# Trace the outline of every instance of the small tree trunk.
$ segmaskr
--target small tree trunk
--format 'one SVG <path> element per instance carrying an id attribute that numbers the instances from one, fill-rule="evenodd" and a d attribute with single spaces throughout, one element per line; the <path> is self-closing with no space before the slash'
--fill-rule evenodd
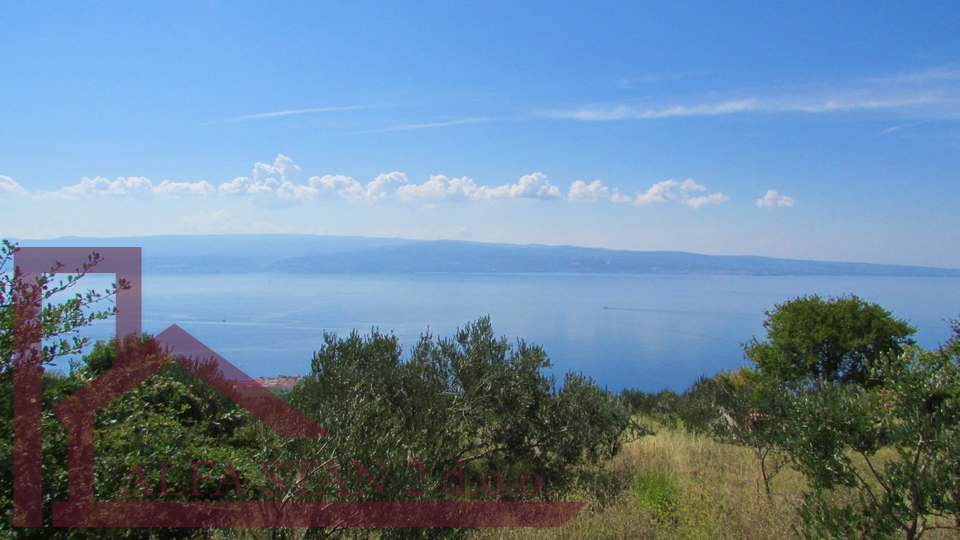
<path id="1" fill-rule="evenodd" d="M 770 478 L 768 476 L 766 470 L 765 461 L 766 455 L 761 460 L 761 472 L 763 480 L 765 490 L 768 500 L 772 500 L 772 497 L 769 482 Z"/>

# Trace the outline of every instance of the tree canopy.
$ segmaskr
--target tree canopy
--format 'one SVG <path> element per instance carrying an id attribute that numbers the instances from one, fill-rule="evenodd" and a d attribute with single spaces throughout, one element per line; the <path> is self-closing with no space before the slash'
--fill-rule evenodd
<path id="1" fill-rule="evenodd" d="M 910 337 L 917 331 L 905 321 L 896 318 L 880 305 L 866 302 L 854 295 L 825 299 L 815 295 L 795 299 L 778 305 L 772 310 L 766 311 L 767 318 L 764 324 L 768 340 L 761 342 L 755 338 L 745 345 L 745 355 L 763 374 L 786 384 L 823 383 L 848 383 L 867 384 L 869 369 L 884 355 L 898 355 L 914 341 Z"/>

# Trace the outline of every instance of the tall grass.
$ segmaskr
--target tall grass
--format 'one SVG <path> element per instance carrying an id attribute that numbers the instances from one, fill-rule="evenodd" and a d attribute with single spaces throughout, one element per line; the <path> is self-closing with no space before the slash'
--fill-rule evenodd
<path id="1" fill-rule="evenodd" d="M 553 529 L 490 529 L 477 531 L 472 536 L 478 539 L 494 538 L 527 539 L 610 538 L 693 539 L 794 539 L 793 528 L 798 519 L 795 507 L 801 500 L 804 483 L 802 477 L 793 471 L 785 471 L 772 482 L 772 499 L 767 498 L 760 483 L 758 464 L 749 449 L 718 443 L 709 438 L 658 426 L 655 434 L 627 444 L 621 453 L 600 471 L 587 471 L 577 490 L 566 495 L 567 500 L 587 501 L 587 505 L 565 526 Z M 618 490 L 615 494 L 603 493 L 604 488 Z"/>

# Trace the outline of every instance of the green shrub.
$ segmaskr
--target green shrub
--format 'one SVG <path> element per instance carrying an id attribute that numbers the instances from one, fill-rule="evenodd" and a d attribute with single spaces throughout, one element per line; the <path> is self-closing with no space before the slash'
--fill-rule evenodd
<path id="1" fill-rule="evenodd" d="M 682 494 L 677 476 L 669 470 L 658 470 L 644 469 L 637 474 L 634 481 L 634 491 L 640 508 L 651 515 L 657 522 L 676 522 L 678 518 L 678 510 Z"/>

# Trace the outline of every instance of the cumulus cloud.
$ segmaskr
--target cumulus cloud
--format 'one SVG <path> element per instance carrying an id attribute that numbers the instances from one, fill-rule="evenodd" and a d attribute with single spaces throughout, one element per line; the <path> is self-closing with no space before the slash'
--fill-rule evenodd
<path id="1" fill-rule="evenodd" d="M 198 195 L 202 196 L 211 194 L 217 191 L 213 185 L 206 181 L 202 181 L 193 183 L 185 182 L 171 182 L 168 180 L 164 180 L 157 186 L 153 188 L 153 193 L 163 195 Z"/>
<path id="2" fill-rule="evenodd" d="M 11 178 L 6 176 L 0 175 L 0 193 L 14 195 L 28 195 L 28 191 L 24 188 Z"/>
<path id="3" fill-rule="evenodd" d="M 777 190 L 768 190 L 763 198 L 757 199 L 755 202 L 758 208 L 791 207 L 795 204 L 793 198 L 789 196 L 779 195 Z"/>
<path id="4" fill-rule="evenodd" d="M 312 176 L 304 182 L 297 180 L 302 169 L 289 157 L 279 154 L 271 163 L 255 163 L 251 174 L 215 185 L 207 181 L 177 182 L 165 180 L 156 185 L 145 177 L 122 177 L 112 180 L 101 177 L 84 178 L 77 184 L 65 187 L 48 195 L 89 196 L 155 196 L 188 197 L 217 196 L 229 198 L 244 197 L 255 205 L 279 208 L 297 204 L 307 200 L 338 200 L 356 202 L 373 202 L 390 200 L 419 203 L 424 211 L 446 202 L 480 200 L 527 199 L 545 200 L 562 198 L 563 194 L 542 172 L 536 172 L 522 176 L 517 182 L 496 186 L 478 185 L 472 178 L 433 175 L 423 183 L 411 182 L 404 173 L 396 171 L 379 175 L 365 184 L 349 176 L 341 175 Z M 707 189 L 690 179 L 680 182 L 671 179 L 656 183 L 645 192 L 632 197 L 605 185 L 599 179 L 588 183 L 582 180 L 573 181 L 565 197 L 571 202 L 610 201 L 614 203 L 633 203 L 643 205 L 668 202 L 677 202 L 696 208 L 729 200 L 723 193 L 699 194 Z M 27 194 L 25 189 L 8 177 L 0 176 L 0 193 Z M 758 206 L 790 206 L 793 201 L 788 197 L 777 197 L 776 192 L 757 202 Z M 762 202 L 772 197 L 772 202 Z"/>
<path id="5" fill-rule="evenodd" d="M 645 205 L 675 201 L 696 208 L 710 204 L 717 204 L 729 200 L 729 197 L 721 193 L 692 197 L 690 193 L 705 191 L 706 187 L 695 182 L 691 178 L 681 182 L 670 179 L 653 184 L 646 193 L 638 193 L 634 200 L 635 204 Z"/>
<path id="6" fill-rule="evenodd" d="M 400 200 L 435 201 L 462 200 L 471 198 L 477 192 L 477 186 L 471 178 L 465 177 L 451 179 L 443 175 L 432 175 L 428 181 L 422 184 L 410 184 L 400 186 L 397 190 L 397 195 Z"/>
<path id="7" fill-rule="evenodd" d="M 363 198 L 364 190 L 360 183 L 351 177 L 342 175 L 324 175 L 311 177 L 308 181 L 309 186 L 312 190 L 312 194 L 321 198 L 339 197 L 352 200 L 358 200 Z"/>
<path id="8" fill-rule="evenodd" d="M 611 193 L 610 200 L 615 203 L 629 203 L 633 201 L 632 197 L 628 195 L 624 195 L 620 193 L 618 189 L 614 188 Z"/>
<path id="9" fill-rule="evenodd" d="M 166 179 L 156 186 L 146 177 L 119 177 L 115 180 L 111 180 L 98 176 L 93 178 L 84 177 L 78 184 L 61 188 L 60 193 L 73 196 L 147 196 L 151 195 L 172 196 L 199 196 L 208 195 L 216 192 L 216 188 L 206 181 L 194 182 L 172 182 Z"/>
<path id="10" fill-rule="evenodd" d="M 659 182 L 650 187 L 646 193 L 638 193 L 635 200 L 636 204 L 650 204 L 667 202 L 681 198 L 685 198 L 692 191 L 702 191 L 706 189 L 704 186 L 697 184 L 691 179 L 680 182 L 671 179 Z"/>
<path id="11" fill-rule="evenodd" d="M 409 181 L 404 173 L 394 171 L 390 173 L 378 175 L 372 182 L 368 183 L 363 197 L 368 200 L 374 201 L 382 199 L 388 196 L 400 186 L 408 185 Z"/>
<path id="12" fill-rule="evenodd" d="M 588 184 L 580 180 L 576 180 L 571 186 L 568 196 L 570 201 L 596 201 L 602 198 L 607 198 L 610 189 L 602 185 L 601 180 L 596 180 Z"/>
<path id="13" fill-rule="evenodd" d="M 252 177 L 238 177 L 230 182 L 222 183 L 218 188 L 219 192 L 225 194 L 239 194 L 256 195 L 277 194 L 284 197 L 294 197 L 303 194 L 302 190 L 298 190 L 295 181 L 298 174 L 301 170 L 290 158 L 279 154 L 272 164 L 268 164 L 259 162 L 255 164 Z"/>
<path id="14" fill-rule="evenodd" d="M 692 197 L 681 200 L 681 203 L 688 205 L 695 209 L 705 205 L 714 204 L 718 204 L 730 200 L 727 195 L 720 193 L 717 193 L 706 196 Z"/>
<path id="15" fill-rule="evenodd" d="M 549 199 L 561 197 L 559 189 L 551 184 L 546 176 L 539 172 L 521 177 L 518 183 L 495 187 L 477 186 L 473 179 L 467 177 L 453 178 L 442 175 L 433 175 L 423 184 L 411 183 L 404 173 L 397 171 L 381 174 L 365 185 L 348 176 L 338 175 L 314 176 L 308 179 L 306 184 L 299 184 L 294 180 L 301 169 L 285 156 L 279 155 L 273 164 L 256 163 L 252 177 L 238 177 L 217 187 L 217 191 L 224 195 L 274 195 L 281 198 L 292 199 L 338 198 L 353 201 L 365 201 L 372 202 L 395 198 L 402 201 L 416 201 L 428 204 L 457 200 L 527 198 Z M 607 188 L 602 188 L 601 192 L 605 193 Z"/>
<path id="16" fill-rule="evenodd" d="M 120 177 L 113 181 L 99 176 L 92 178 L 84 177 L 80 182 L 72 186 L 62 188 L 63 193 L 76 196 L 91 195 L 148 195 L 153 193 L 154 187 L 149 179 L 142 177 L 130 177 L 126 178 Z"/>
<path id="17" fill-rule="evenodd" d="M 517 184 L 507 184 L 493 188 L 482 186 L 477 189 L 473 197 L 477 199 L 489 199 L 526 198 L 549 199 L 561 197 L 559 189 L 551 184 L 545 174 L 537 172 L 532 174 L 523 176 Z"/>
<path id="18" fill-rule="evenodd" d="M 295 182 L 298 174 L 302 169 L 294 163 L 292 159 L 279 153 L 273 164 L 256 163 L 254 167 L 254 182 L 266 182 L 270 180 L 274 180 L 281 184 Z"/>

